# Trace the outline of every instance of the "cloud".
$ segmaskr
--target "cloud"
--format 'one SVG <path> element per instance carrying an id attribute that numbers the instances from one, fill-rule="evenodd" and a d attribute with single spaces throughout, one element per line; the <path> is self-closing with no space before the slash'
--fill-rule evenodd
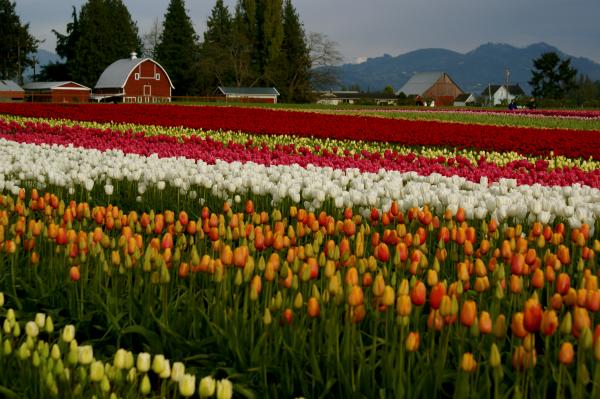
<path id="1" fill-rule="evenodd" d="M 379 0 L 361 1 L 335 0 L 295 0 L 294 4 L 303 21 L 305 30 L 323 33 L 336 42 L 347 61 L 355 60 L 361 57 L 373 57 L 388 53 L 394 55 L 421 48 L 446 48 L 457 51 L 466 52 L 485 42 L 500 42 L 523 46 L 536 42 L 545 41 L 572 55 L 588 57 L 600 62 L 600 26 L 597 22 L 597 17 L 600 13 L 600 0 L 511 0 L 497 1 L 475 0 Z M 30 29 L 37 37 L 47 40 L 41 47 L 54 51 L 55 41 L 51 28 L 63 32 L 71 17 L 71 5 L 80 7 L 86 0 L 18 0 L 16 9 L 23 21 L 30 22 Z M 156 17 L 162 18 L 168 5 L 168 0 L 124 0 L 142 34 L 148 30 Z M 214 1 L 201 1 L 187 0 L 186 5 L 197 32 L 201 38 Z M 225 4 L 233 11 L 235 0 L 225 0 Z"/>

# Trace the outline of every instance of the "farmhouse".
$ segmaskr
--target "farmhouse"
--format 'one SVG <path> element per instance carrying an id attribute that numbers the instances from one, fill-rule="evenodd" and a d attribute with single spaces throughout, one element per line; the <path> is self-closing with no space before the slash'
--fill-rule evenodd
<path id="1" fill-rule="evenodd" d="M 88 102 L 91 94 L 91 89 L 78 83 L 70 81 L 62 81 L 60 82 L 32 82 L 24 85 L 25 97 L 26 101 L 39 102 L 48 102 L 73 103 Z"/>
<path id="2" fill-rule="evenodd" d="M 280 94 L 274 87 L 227 87 L 219 86 L 217 89 L 217 95 L 225 98 L 225 102 L 246 102 L 269 103 L 277 103 L 277 99 Z"/>
<path id="3" fill-rule="evenodd" d="M 463 93 L 462 89 L 455 83 L 447 73 L 441 72 L 424 72 L 420 73 L 415 73 L 396 94 L 403 93 L 408 96 L 419 96 L 428 99 L 434 100 L 436 105 L 452 105 L 456 97 Z"/>
<path id="4" fill-rule="evenodd" d="M 137 54 L 133 51 L 130 58 L 117 60 L 106 68 L 98 80 L 94 88 L 93 100 L 98 101 L 108 101 L 132 103 L 146 103 L 167 102 L 171 102 L 171 92 L 174 87 L 167 73 L 163 67 L 155 61 L 149 58 L 137 58 Z"/>
<path id="5" fill-rule="evenodd" d="M 0 80 L 0 102 L 4 102 L 21 101 L 24 99 L 24 90 L 17 84 L 11 80 Z"/>
<path id="6" fill-rule="evenodd" d="M 453 105 L 456 106 L 468 106 L 473 105 L 476 103 L 476 99 L 474 95 L 471 93 L 465 93 L 458 95 L 455 99 Z"/>
<path id="7" fill-rule="evenodd" d="M 320 92 L 316 92 L 318 104 L 334 105 L 345 104 L 353 104 L 364 103 L 380 105 L 397 105 L 397 97 L 395 94 L 352 91 L 322 91 Z"/>
<path id="8" fill-rule="evenodd" d="M 489 85 L 486 89 L 482 91 L 481 96 L 485 99 L 488 104 L 499 105 L 504 101 L 508 103 L 514 99 L 518 98 L 520 96 L 524 96 L 525 94 L 521 87 L 517 84 L 515 85 Z"/>

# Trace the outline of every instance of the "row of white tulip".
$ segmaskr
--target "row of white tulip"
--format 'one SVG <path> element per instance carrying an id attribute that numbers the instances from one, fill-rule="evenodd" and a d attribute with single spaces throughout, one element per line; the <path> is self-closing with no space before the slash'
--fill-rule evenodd
<path id="1" fill-rule="evenodd" d="M 574 228 L 585 222 L 592 224 L 600 215 L 600 190 L 578 184 L 562 187 L 553 187 L 518 185 L 515 180 L 505 179 L 490 184 L 485 177 L 478 184 L 457 176 L 448 178 L 437 174 L 422 176 L 415 172 L 405 173 L 381 170 L 377 173 L 362 173 L 357 169 L 344 170 L 312 166 L 286 165 L 268 166 L 251 163 L 218 161 L 214 164 L 183 158 L 160 158 L 155 155 L 149 157 L 124 153 L 120 150 L 100 151 L 69 146 L 24 144 L 0 139 L 0 189 L 17 193 L 20 186 L 33 183 L 39 190 L 51 186 L 69 189 L 73 195 L 77 189 L 91 191 L 97 186 L 103 187 L 106 195 L 112 195 L 116 186 L 124 186 L 129 190 L 137 190 L 139 202 L 149 190 L 162 191 L 168 186 L 195 200 L 204 192 L 232 202 L 239 202 L 246 194 L 271 195 L 274 206 L 288 199 L 311 210 L 318 209 L 329 202 L 338 207 L 356 207 L 367 215 L 373 207 L 386 210 L 395 199 L 403 210 L 427 204 L 439 211 L 461 207 L 465 209 L 467 217 L 482 219 L 489 216 L 500 221 L 512 217 L 524 221 L 538 220 L 546 224 L 558 218 L 566 220 Z"/>

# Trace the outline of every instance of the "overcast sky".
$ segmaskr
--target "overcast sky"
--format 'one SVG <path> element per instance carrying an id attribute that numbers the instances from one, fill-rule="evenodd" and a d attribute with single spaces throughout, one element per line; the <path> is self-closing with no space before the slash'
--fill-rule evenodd
<path id="1" fill-rule="evenodd" d="M 294 0 L 294 4 L 303 22 L 306 31 L 324 33 L 332 40 L 337 42 L 346 62 L 354 62 L 386 53 L 396 56 L 419 48 L 445 48 L 465 53 L 486 42 L 513 44 L 520 47 L 543 41 L 555 46 L 567 54 L 587 57 L 600 63 L 600 0 Z M 31 34 L 46 41 L 40 47 L 54 52 L 55 40 L 52 28 L 64 33 L 66 24 L 71 19 L 71 6 L 75 5 L 79 9 L 86 0 L 16 0 L 16 8 L 22 22 L 29 22 Z M 141 34 L 147 32 L 156 17 L 163 18 L 169 0 L 124 0 L 133 18 L 137 23 Z M 186 5 L 197 33 L 201 36 L 215 0 L 187 0 Z M 236 0 L 225 0 L 231 11 Z"/>

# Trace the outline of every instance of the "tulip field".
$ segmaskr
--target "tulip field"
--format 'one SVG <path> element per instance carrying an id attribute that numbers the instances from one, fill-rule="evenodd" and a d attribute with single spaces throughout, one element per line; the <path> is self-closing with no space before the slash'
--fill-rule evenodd
<path id="1" fill-rule="evenodd" d="M 15 398 L 232 398 L 402 398 L 425 397 L 490 398 L 600 398 L 600 302 L 598 255 L 600 251 L 600 129 L 520 127 L 495 124 L 453 123 L 374 116 L 243 108 L 160 105 L 66 105 L 25 103 L 0 105 L 0 397 Z M 600 117 L 597 112 L 546 111 L 518 116 L 593 121 Z"/>

